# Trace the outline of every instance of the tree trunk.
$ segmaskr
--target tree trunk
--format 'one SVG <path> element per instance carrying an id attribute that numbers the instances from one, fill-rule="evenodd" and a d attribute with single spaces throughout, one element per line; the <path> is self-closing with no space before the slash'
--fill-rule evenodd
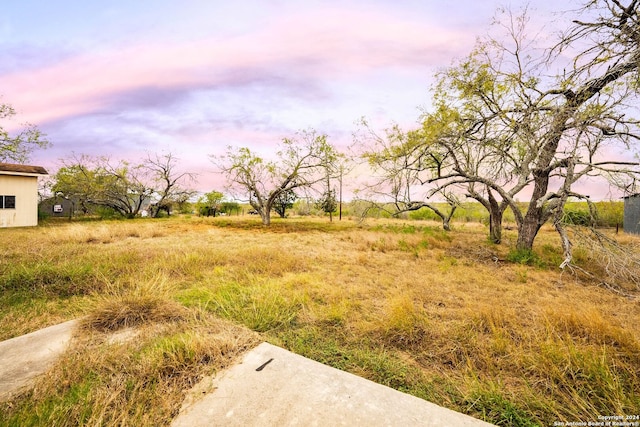
<path id="1" fill-rule="evenodd" d="M 500 244 L 502 235 L 502 225 L 503 215 L 508 205 L 504 200 L 500 204 L 493 195 L 493 193 L 489 187 L 487 187 L 487 198 L 482 197 L 481 195 L 470 188 L 469 191 L 470 197 L 476 200 L 483 205 L 489 214 L 489 225 L 490 229 L 489 234 L 489 240 L 495 244 Z"/>
<path id="2" fill-rule="evenodd" d="M 490 233 L 489 237 L 491 242 L 497 244 L 501 244 L 503 214 L 507 206 L 504 202 L 500 204 L 493 195 L 493 193 L 490 188 L 487 188 L 488 197 L 487 206 L 489 213 Z"/>
<path id="3" fill-rule="evenodd" d="M 527 213 L 523 222 L 519 227 L 518 232 L 518 236 L 516 246 L 517 250 L 532 250 L 534 241 L 540 228 L 540 226 L 536 217 Z"/>
<path id="4" fill-rule="evenodd" d="M 493 209 L 489 213 L 489 225 L 490 229 L 489 236 L 490 241 L 495 244 L 501 244 L 502 228 L 502 223 L 504 210 L 499 208 Z"/>
<path id="5" fill-rule="evenodd" d="M 538 201 L 544 197 L 548 188 L 549 176 L 544 172 L 535 177 L 534 188 L 526 214 L 523 219 L 522 223 L 518 225 L 518 236 L 516 246 L 517 250 L 532 250 L 534 241 L 540 229 L 544 222 L 544 206 L 538 206 Z"/>
<path id="6" fill-rule="evenodd" d="M 454 204 L 450 204 L 450 210 L 448 214 L 443 216 L 442 215 L 443 230 L 446 231 L 451 231 L 450 222 L 458 206 Z"/>
<path id="7" fill-rule="evenodd" d="M 260 210 L 260 215 L 264 226 L 270 226 L 270 210 L 264 209 L 261 212 Z"/>

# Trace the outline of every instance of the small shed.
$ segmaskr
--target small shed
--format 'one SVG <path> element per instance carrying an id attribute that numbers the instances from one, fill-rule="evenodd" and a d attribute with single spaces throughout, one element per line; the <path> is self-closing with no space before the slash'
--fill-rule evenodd
<path id="1" fill-rule="evenodd" d="M 640 234 L 640 193 L 639 193 L 623 197 L 624 201 L 624 231 L 628 233 Z"/>
<path id="2" fill-rule="evenodd" d="M 49 215 L 55 217 L 66 217 L 71 218 L 75 213 L 75 205 L 73 201 L 62 196 L 58 194 L 50 198 L 45 199 L 40 202 L 39 207 L 40 212 L 45 215 Z"/>
<path id="3" fill-rule="evenodd" d="M 38 177 L 49 174 L 44 168 L 39 166 L 20 165 L 16 164 L 0 163 L 0 227 L 9 227 L 36 226 L 38 223 Z"/>

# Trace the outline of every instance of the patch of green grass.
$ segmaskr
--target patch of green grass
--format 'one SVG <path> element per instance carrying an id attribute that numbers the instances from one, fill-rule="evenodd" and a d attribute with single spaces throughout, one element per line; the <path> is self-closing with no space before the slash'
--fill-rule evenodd
<path id="1" fill-rule="evenodd" d="M 545 265 L 553 267 L 554 266 L 558 266 L 562 263 L 563 259 L 560 249 L 557 246 L 549 244 L 545 244 L 541 246 L 540 252 L 540 256 L 544 261 Z"/>
<path id="2" fill-rule="evenodd" d="M 60 264 L 52 262 L 42 261 L 34 263 L 23 263 L 12 266 L 0 277 L 0 291 L 20 292 L 27 292 L 34 296 L 51 296 L 66 297 L 87 294 L 94 291 L 102 285 L 92 265 L 83 263 L 67 262 Z"/>
<path id="3" fill-rule="evenodd" d="M 525 409 L 521 408 L 505 396 L 501 391 L 504 388 L 492 383 L 486 384 L 478 383 L 473 389 L 467 399 L 466 403 L 468 407 L 468 411 L 478 414 L 479 417 L 498 426 L 515 427 L 537 427 L 543 425 L 537 420 L 532 418 Z"/>
<path id="4" fill-rule="evenodd" d="M 398 242 L 398 247 L 401 251 L 413 253 L 417 257 L 419 256 L 420 252 L 424 250 L 429 248 L 429 242 L 426 240 L 422 240 L 415 242 L 409 241 L 401 238 Z"/>
<path id="5" fill-rule="evenodd" d="M 612 362 L 613 355 L 605 347 L 585 348 L 578 347 L 570 337 L 563 337 L 540 345 L 535 357 L 531 357 L 529 368 L 538 377 L 544 378 L 549 387 L 563 391 L 562 395 L 556 396 L 555 409 L 562 414 L 559 418 L 566 421 L 578 419 L 586 413 L 596 414 L 625 413 L 640 406 L 640 393 L 637 386 L 639 380 L 638 373 Z M 636 366 L 640 363 L 637 354 L 633 359 L 628 361 Z"/>
<path id="6" fill-rule="evenodd" d="M 543 266 L 542 260 L 540 258 L 533 250 L 523 249 L 513 249 L 507 254 L 506 259 L 510 262 L 518 264 L 540 267 Z"/>
<path id="7" fill-rule="evenodd" d="M 31 399 L 24 399 L 17 402 L 8 410 L 4 411 L 0 410 L 0 425 L 13 426 L 31 426 L 56 425 L 86 425 L 91 420 L 94 409 L 90 403 L 92 394 L 102 385 L 96 373 L 89 369 L 80 374 L 73 383 L 63 383 L 56 391 L 41 399 L 34 405 L 32 399 L 36 398 L 32 392 L 23 397 L 30 397 Z"/>
<path id="8" fill-rule="evenodd" d="M 240 323 L 257 332 L 265 332 L 273 329 L 289 327 L 294 324 L 299 313 L 303 306 L 303 299 L 295 295 L 290 295 L 271 283 L 267 282 L 251 285 L 242 285 L 231 281 L 214 289 L 203 289 L 189 290 L 181 294 L 179 300 L 188 305 L 199 305 L 212 312 L 224 318 Z"/>
<path id="9" fill-rule="evenodd" d="M 10 339 L 56 323 L 60 323 L 68 319 L 82 316 L 87 312 L 89 296 L 74 296 L 65 298 L 37 297 L 28 292 L 8 293 L 0 293 L 0 340 Z"/>
<path id="10" fill-rule="evenodd" d="M 418 225 L 402 223 L 403 224 L 397 224 L 389 223 L 387 224 L 380 224 L 370 227 L 371 231 L 388 233 L 399 234 L 414 234 L 421 233 L 427 236 L 431 236 L 441 238 L 447 240 L 451 238 L 448 233 L 440 229 L 441 228 L 425 225 Z"/>

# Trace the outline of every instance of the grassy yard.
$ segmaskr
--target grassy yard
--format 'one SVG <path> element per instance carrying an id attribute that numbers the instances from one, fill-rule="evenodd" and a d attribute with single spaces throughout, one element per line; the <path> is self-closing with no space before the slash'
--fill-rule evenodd
<path id="1" fill-rule="evenodd" d="M 187 391 L 201 378 L 227 366 L 244 351 L 265 340 L 305 356 L 498 425 L 549 425 L 556 421 L 596 421 L 599 415 L 640 414 L 640 301 L 610 291 L 583 277 L 557 271 L 562 258 L 555 232 L 543 228 L 535 251 L 538 257 L 528 265 L 507 261 L 516 236 L 507 230 L 503 245 L 488 244 L 484 225 L 454 224 L 455 230 L 445 234 L 435 222 L 387 220 L 329 222 L 325 219 L 276 219 L 270 228 L 263 228 L 256 218 L 225 217 L 91 222 L 54 222 L 33 229 L 0 229 L 0 339 L 6 339 L 73 318 L 83 317 L 83 329 L 61 362 L 30 391 L 0 406 L 0 425 L 72 425 L 85 424 L 166 425 L 177 412 Z M 600 268 L 578 247 L 575 259 L 585 269 Z M 623 243 L 637 250 L 640 240 L 623 235 Z"/>

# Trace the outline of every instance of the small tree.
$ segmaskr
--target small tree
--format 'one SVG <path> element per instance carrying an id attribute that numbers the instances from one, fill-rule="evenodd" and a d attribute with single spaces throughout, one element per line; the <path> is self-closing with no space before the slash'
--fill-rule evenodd
<path id="1" fill-rule="evenodd" d="M 221 212 L 222 212 L 227 215 L 231 215 L 233 213 L 239 214 L 241 208 L 238 202 L 226 201 L 221 203 L 221 209 L 220 207 Z"/>
<path id="2" fill-rule="evenodd" d="M 330 218 L 330 222 L 332 222 L 332 217 L 333 213 L 337 211 L 338 203 L 336 197 L 336 193 L 334 189 L 330 189 L 326 191 L 316 203 L 316 208 L 324 212 L 324 213 L 328 213 Z"/>
<path id="3" fill-rule="evenodd" d="M 172 201 L 176 205 L 179 212 L 185 214 L 191 213 L 194 205 L 190 201 L 191 198 L 195 196 L 195 191 L 189 191 L 187 192 L 183 192 L 175 196 Z"/>
<path id="4" fill-rule="evenodd" d="M 214 190 L 206 194 L 198 200 L 199 214 L 205 216 L 215 216 L 220 213 L 221 209 L 222 201 L 224 197 L 223 193 Z"/>
<path id="5" fill-rule="evenodd" d="M 25 163 L 29 158 L 32 151 L 37 148 L 47 148 L 49 143 L 44 134 L 33 125 L 29 124 L 25 124 L 16 134 L 10 135 L 8 131 L 0 124 L 0 162 L 6 162 Z M 17 114 L 11 105 L 4 103 L 0 103 L 0 119 L 11 119 Z"/>
<path id="6" fill-rule="evenodd" d="M 195 174 L 184 172 L 181 173 L 176 171 L 177 163 L 177 158 L 171 153 L 163 155 L 148 155 L 141 166 L 153 184 L 156 201 L 151 206 L 151 217 L 157 217 L 160 211 L 164 209 L 170 215 L 170 206 L 175 201 L 190 197 L 194 193 L 183 187 L 185 181 L 193 181 Z"/>
<path id="7" fill-rule="evenodd" d="M 278 197 L 276 197 L 273 207 L 273 210 L 282 218 L 286 218 L 286 209 L 290 209 L 293 208 L 293 205 L 297 198 L 297 196 L 293 190 L 288 190 L 290 191 L 281 192 Z"/>
<path id="8" fill-rule="evenodd" d="M 296 189 L 311 188 L 324 178 L 323 169 L 329 159 L 335 158 L 335 150 L 327 141 L 327 135 L 318 135 L 313 131 L 304 131 L 298 133 L 295 139 L 286 138 L 282 141 L 281 148 L 276 154 L 276 160 L 268 161 L 257 155 L 248 148 L 240 148 L 228 147 L 226 155 L 220 158 L 212 158 L 226 177 L 231 189 L 248 195 L 248 201 L 260 216 L 264 225 L 270 225 L 271 219 L 270 214 L 276 202 L 282 193 L 290 192 Z"/>

